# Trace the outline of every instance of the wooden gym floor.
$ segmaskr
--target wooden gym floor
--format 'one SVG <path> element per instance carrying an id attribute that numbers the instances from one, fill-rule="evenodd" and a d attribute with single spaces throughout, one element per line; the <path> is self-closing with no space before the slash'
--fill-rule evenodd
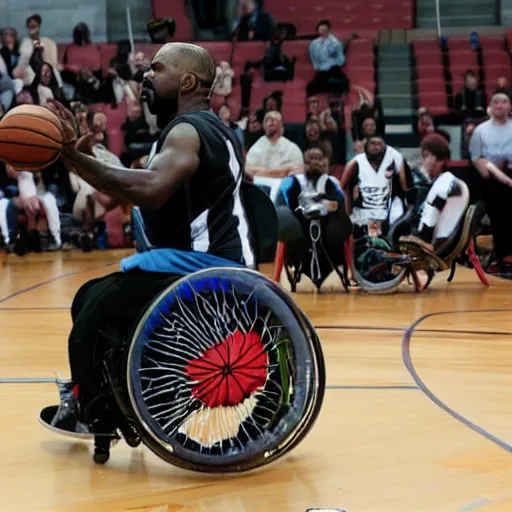
<path id="1" fill-rule="evenodd" d="M 38 425 L 37 416 L 43 406 L 56 403 L 57 395 L 54 384 L 9 382 L 5 379 L 68 376 L 66 339 L 70 326 L 69 307 L 79 284 L 117 269 L 120 253 L 98 252 L 87 255 L 73 253 L 9 259 L 0 270 L 0 409 L 0 512 L 30 511 L 77 512 L 89 511 L 174 512 L 304 512 L 309 508 L 333 507 L 352 512 L 470 512 L 512 511 L 512 284 L 492 278 L 492 287 L 486 290 L 471 271 L 460 268 L 453 283 L 445 283 L 446 275 L 437 277 L 431 290 L 419 296 L 406 286 L 402 292 L 393 296 L 329 295 L 298 294 L 297 299 L 318 329 L 326 356 L 328 387 L 322 412 L 310 436 L 286 458 L 255 473 L 238 476 L 213 476 L 188 473 L 165 464 L 142 447 L 134 450 L 121 443 L 113 449 L 110 462 L 102 468 L 92 464 L 89 444 L 55 436 Z"/>

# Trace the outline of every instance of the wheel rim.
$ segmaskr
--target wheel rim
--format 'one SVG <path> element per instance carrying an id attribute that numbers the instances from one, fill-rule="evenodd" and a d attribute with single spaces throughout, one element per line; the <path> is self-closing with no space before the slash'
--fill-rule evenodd
<path id="1" fill-rule="evenodd" d="M 305 328 L 300 312 L 277 286 L 256 272 L 233 269 L 216 269 L 200 272 L 176 283 L 157 298 L 139 325 L 129 354 L 128 375 L 129 394 L 137 416 L 147 434 L 156 442 L 163 458 L 168 454 L 193 464 L 219 467 L 245 463 L 257 457 L 274 458 L 284 453 L 298 435 L 303 436 L 302 422 L 310 417 L 323 383 L 309 333 Z"/>

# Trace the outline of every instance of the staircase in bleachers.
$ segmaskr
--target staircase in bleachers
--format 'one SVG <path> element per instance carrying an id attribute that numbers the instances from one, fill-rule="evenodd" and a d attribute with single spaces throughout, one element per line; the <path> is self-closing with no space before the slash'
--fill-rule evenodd
<path id="1" fill-rule="evenodd" d="M 494 26 L 499 24 L 498 12 L 499 10 L 499 0 L 441 0 L 440 5 L 441 23 L 442 27 L 473 27 Z M 419 28 L 433 28 L 437 27 L 436 14 L 436 2 L 433 0 L 416 0 L 417 4 L 416 11 L 416 26 Z"/>
<path id="2" fill-rule="evenodd" d="M 411 52 L 409 44 L 393 44 L 391 45 L 380 45 L 378 52 L 378 84 L 379 96 L 381 100 L 386 121 L 386 139 L 390 144 L 401 147 L 414 145 L 416 141 L 412 130 L 414 117 L 411 57 Z"/>

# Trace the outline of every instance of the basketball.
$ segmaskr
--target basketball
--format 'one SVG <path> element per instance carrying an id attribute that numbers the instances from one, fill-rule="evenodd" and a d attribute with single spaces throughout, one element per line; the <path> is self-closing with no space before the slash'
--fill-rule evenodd
<path id="1" fill-rule="evenodd" d="M 18 170 L 23 170 L 35 172 L 48 166 L 57 160 L 63 145 L 62 124 L 56 115 L 46 108 L 34 105 L 21 105 L 8 112 L 0 122 L 0 158 Z"/>

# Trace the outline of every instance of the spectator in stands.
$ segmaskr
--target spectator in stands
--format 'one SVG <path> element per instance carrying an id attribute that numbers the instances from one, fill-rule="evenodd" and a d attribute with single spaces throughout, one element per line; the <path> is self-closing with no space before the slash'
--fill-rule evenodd
<path id="1" fill-rule="evenodd" d="M 264 135 L 263 125 L 263 121 L 265 114 L 264 109 L 259 109 L 251 114 L 248 119 L 247 128 L 244 134 L 245 149 L 248 150 Z"/>
<path id="2" fill-rule="evenodd" d="M 263 124 L 265 134 L 251 147 L 247 154 L 245 171 L 248 177 L 257 185 L 270 188 L 270 197 L 275 201 L 279 188 L 282 179 L 290 175 L 302 173 L 304 169 L 304 161 L 302 152 L 298 146 L 283 136 L 283 123 L 281 114 L 276 111 L 266 112 Z"/>
<path id="3" fill-rule="evenodd" d="M 418 117 L 419 115 L 418 124 L 418 134 L 421 142 L 428 134 L 435 132 L 435 128 L 433 119 L 426 107 L 421 107 L 418 111 Z"/>
<path id="4" fill-rule="evenodd" d="M 361 139 L 353 141 L 354 143 L 354 148 L 355 152 L 359 154 L 363 153 L 365 148 L 366 142 L 369 137 L 373 137 L 378 135 L 377 128 L 377 123 L 373 117 L 369 117 L 362 122 L 362 128 L 360 133 Z"/>
<path id="5" fill-rule="evenodd" d="M 412 178 L 407 168 L 403 157 L 396 149 L 386 145 L 382 137 L 370 137 L 367 141 L 364 153 L 356 156 L 346 167 L 342 176 L 341 184 L 345 199 L 345 205 L 353 223 L 362 228 L 377 223 L 375 235 L 379 235 L 386 231 L 383 226 L 389 225 L 405 213 L 406 199 L 412 184 Z"/>
<path id="6" fill-rule="evenodd" d="M 377 97 L 365 88 L 358 86 L 353 86 L 353 90 L 357 91 L 358 97 L 357 107 L 352 110 L 351 118 L 352 124 L 352 139 L 355 141 L 363 139 L 362 128 L 363 123 L 366 119 L 371 118 L 375 119 L 377 130 L 377 134 L 384 137 L 385 131 L 385 121 L 381 102 Z"/>
<path id="7" fill-rule="evenodd" d="M 334 36 L 331 31 L 331 24 L 329 20 L 323 20 L 318 23 L 317 28 L 318 37 L 310 43 L 309 54 L 311 62 L 316 72 L 316 76 L 312 82 L 308 84 L 307 91 L 308 97 L 316 94 L 330 92 L 342 95 L 348 91 L 349 87 L 348 79 L 341 69 L 345 62 L 344 50 L 342 42 Z"/>
<path id="8" fill-rule="evenodd" d="M 512 237 L 510 236 L 512 195 L 512 120 L 510 119 L 511 107 L 510 97 L 504 92 L 499 90 L 491 97 L 490 108 L 491 119 L 476 127 L 470 140 L 470 151 L 472 160 L 477 169 L 485 180 L 485 186 L 486 202 L 490 218 L 496 256 L 498 260 L 488 271 L 499 273 L 512 271 Z"/>
<path id="9" fill-rule="evenodd" d="M 3 59 L 7 69 L 7 74 L 13 79 L 13 72 L 18 63 L 20 55 L 20 45 L 17 32 L 14 28 L 6 28 L 1 31 L 1 38 L 0 55 Z"/>
<path id="10" fill-rule="evenodd" d="M 240 0 L 240 16 L 235 22 L 233 36 L 237 41 L 246 41 L 250 40 L 259 41 L 267 41 L 271 39 L 275 32 L 276 28 L 276 23 L 272 16 L 262 10 L 262 0 Z"/>
<path id="11" fill-rule="evenodd" d="M 307 121 L 305 127 L 305 133 L 306 139 L 304 149 L 306 151 L 311 148 L 320 148 L 325 158 L 327 158 L 329 167 L 332 161 L 333 149 L 331 140 L 329 140 L 329 131 L 325 135 L 322 131 L 320 122 L 313 118 Z"/>
<path id="12" fill-rule="evenodd" d="M 63 73 L 63 77 L 66 82 L 75 88 L 75 98 L 85 104 L 96 103 L 111 98 L 111 92 L 104 86 L 103 79 L 103 73 L 101 67 L 101 60 L 99 47 L 91 42 L 91 36 L 89 27 L 84 23 L 78 23 L 73 30 L 73 44 L 67 46 L 64 56 L 65 71 Z"/>
<path id="13" fill-rule="evenodd" d="M 263 108 L 265 112 L 282 112 L 283 96 L 283 91 L 273 91 L 270 95 L 264 98 L 263 103 Z"/>
<path id="14" fill-rule="evenodd" d="M 66 104 L 63 91 L 59 85 L 52 67 L 49 63 L 44 63 L 42 67 L 36 72 L 34 80 L 29 88 L 35 104 L 45 106 L 48 100 L 57 100 Z"/>
<path id="15" fill-rule="evenodd" d="M 243 133 L 238 124 L 234 123 L 232 119 L 231 109 L 225 103 L 219 110 L 218 116 L 226 126 L 232 129 L 235 133 L 240 142 L 242 148 L 244 143 L 244 138 Z"/>
<path id="16" fill-rule="evenodd" d="M 213 93 L 224 98 L 231 96 L 232 90 L 233 78 L 235 74 L 229 63 L 225 61 L 219 63 L 216 69 L 216 75 L 213 89 Z"/>
<path id="17" fill-rule="evenodd" d="M 15 101 L 16 105 L 22 105 L 26 104 L 28 105 L 32 105 L 35 103 L 32 94 L 31 90 L 28 86 L 24 86 L 22 90 L 16 95 L 16 99 Z"/>
<path id="18" fill-rule="evenodd" d="M 312 96 L 308 98 L 308 107 L 306 121 L 310 118 L 314 118 L 318 119 L 321 113 L 320 108 L 320 104 L 318 98 L 314 96 Z"/>
<path id="19" fill-rule="evenodd" d="M 56 199 L 54 194 L 46 190 L 43 178 L 42 173 L 35 173 L 24 171 L 18 173 L 18 182 L 20 205 L 28 217 L 28 229 L 29 233 L 28 242 L 28 249 L 34 252 L 41 252 L 41 250 L 56 250 L 62 246 L 60 217 Z M 42 217 L 43 211 L 46 222 L 43 221 Z M 47 227 L 49 232 L 42 227 Z"/>
<path id="20" fill-rule="evenodd" d="M 455 109 L 461 117 L 463 121 L 469 118 L 477 118 L 485 116 L 487 107 L 485 95 L 478 89 L 478 79 L 476 75 L 472 70 L 467 70 L 464 75 L 464 88 L 455 96 Z"/>
<path id="21" fill-rule="evenodd" d="M 37 70 L 42 66 L 43 62 L 48 62 L 56 72 L 58 83 L 62 86 L 60 75 L 58 72 L 58 55 L 56 42 L 46 37 L 41 37 L 40 31 L 42 22 L 41 15 L 35 14 L 26 19 L 26 26 L 28 30 L 28 37 L 23 40 L 21 44 L 19 60 L 16 67 L 13 71 L 13 77 L 22 79 L 25 85 L 30 85 L 33 81 Z"/>
<path id="22" fill-rule="evenodd" d="M 320 148 L 311 148 L 306 151 L 304 157 L 305 162 L 304 173 L 298 174 L 285 178 L 281 184 L 276 202 L 279 220 L 279 239 L 285 242 L 287 247 L 287 264 L 297 270 L 301 269 L 308 277 L 312 279 L 311 265 L 313 246 L 309 230 L 310 226 L 310 220 L 306 212 L 299 207 L 306 209 L 313 207 L 324 210 L 325 215 L 321 217 L 321 223 L 323 247 L 334 265 L 340 265 L 343 261 L 343 244 L 351 236 L 352 228 L 351 223 L 344 207 L 344 198 L 339 185 L 335 179 L 327 175 L 328 167 L 325 162 L 324 154 Z M 329 261 L 324 253 L 318 253 L 320 281 L 326 278 L 333 270 Z"/>

